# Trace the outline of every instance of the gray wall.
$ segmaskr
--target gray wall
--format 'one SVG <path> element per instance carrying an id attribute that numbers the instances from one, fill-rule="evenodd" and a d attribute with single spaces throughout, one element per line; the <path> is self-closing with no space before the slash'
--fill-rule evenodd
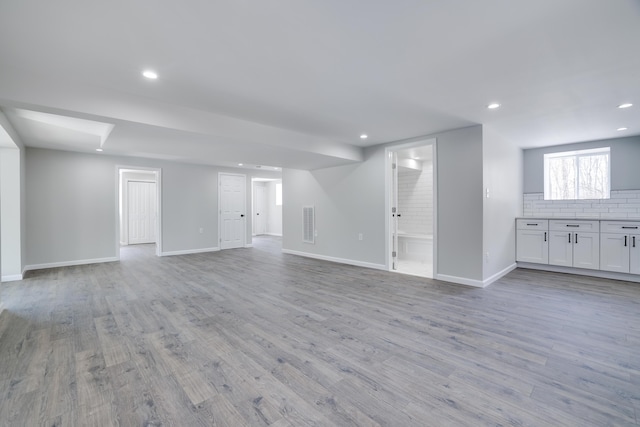
<path id="1" fill-rule="evenodd" d="M 376 146 L 365 150 L 365 160 L 358 164 L 312 171 L 285 170 L 283 174 L 284 205 L 283 214 L 284 229 L 283 248 L 315 255 L 339 258 L 385 266 L 387 255 L 385 228 L 385 146 Z M 437 138 L 437 215 L 438 219 L 437 240 L 438 274 L 473 280 L 483 280 L 482 251 L 483 224 L 482 169 L 482 126 L 474 126 L 415 139 Z M 302 209 L 303 205 L 315 205 L 318 236 L 315 245 L 302 243 Z M 363 233 L 364 241 L 358 241 L 358 233 Z"/>
<path id="2" fill-rule="evenodd" d="M 611 147 L 610 159 L 611 171 L 611 190 L 625 190 L 640 189 L 640 168 L 638 164 L 640 157 L 640 136 L 619 138 L 578 143 L 524 150 L 523 162 L 524 166 L 524 193 L 544 193 L 544 154 L 557 152 L 606 147 Z"/>
<path id="3" fill-rule="evenodd" d="M 482 250 L 483 224 L 483 177 L 482 126 L 474 126 L 436 135 L 437 143 L 437 274 L 475 280 L 483 280 Z"/>
<path id="4" fill-rule="evenodd" d="M 156 160 L 111 156 L 99 154 L 85 154 L 34 148 L 26 148 L 26 221 L 28 230 L 26 260 L 28 265 L 60 263 L 116 257 L 116 241 L 117 179 L 116 166 L 161 168 L 163 252 L 188 251 L 218 247 L 217 185 L 219 172 L 247 174 L 247 206 L 249 210 L 251 193 L 250 188 L 252 171 L 237 169 L 185 164 Z M 246 244 L 251 242 L 251 223 L 247 220 Z M 273 177 L 266 172 L 260 172 L 261 177 Z M 198 228 L 204 228 L 204 234 L 199 234 Z"/>
<path id="5" fill-rule="evenodd" d="M 323 169 L 313 171 L 289 170 L 283 171 L 283 249 L 355 261 L 380 265 L 385 263 L 385 210 L 384 150 L 365 150 L 365 161 L 357 164 Z M 314 205 L 316 210 L 316 228 L 318 233 L 315 244 L 302 243 L 302 206 Z M 362 233 L 364 237 L 363 241 L 358 241 L 358 233 Z"/>
<path id="6" fill-rule="evenodd" d="M 0 233 L 1 274 L 2 280 L 16 280 L 22 273 L 21 244 L 21 227 L 20 222 L 21 218 L 20 185 L 20 150 L 16 148 L 0 148 Z"/>
<path id="7" fill-rule="evenodd" d="M 522 216 L 522 150 L 514 144 L 501 138 L 491 127 L 484 125 L 483 130 L 483 155 L 484 187 L 483 236 L 484 258 L 483 279 L 488 279 L 504 270 L 513 266 L 515 262 L 515 237 L 516 233 L 514 217 Z M 485 197 L 487 188 L 489 192 L 489 198 Z"/>
<path id="8" fill-rule="evenodd" d="M 10 155 L 11 169 L 13 174 L 18 169 L 17 175 L 13 175 L 9 182 L 4 182 L 0 183 L 5 189 L 5 192 L 8 187 L 13 199 L 10 209 L 14 212 L 11 216 L 4 218 L 0 214 L 0 228 L 6 229 L 10 229 L 10 236 L 0 237 L 0 240 L 6 241 L 5 237 L 9 237 L 13 240 L 10 245 L 12 249 L 7 252 L 3 252 L 0 248 L 0 271 L 7 271 L 7 275 L 13 278 L 20 277 L 24 269 L 26 257 L 26 201 L 25 192 L 26 188 L 25 161 L 25 147 L 19 136 L 2 111 L 0 111 L 0 126 L 5 130 L 12 140 L 14 145 L 13 149 L 17 149 L 17 157 L 15 151 Z M 14 196 L 18 194 L 17 198 Z"/>

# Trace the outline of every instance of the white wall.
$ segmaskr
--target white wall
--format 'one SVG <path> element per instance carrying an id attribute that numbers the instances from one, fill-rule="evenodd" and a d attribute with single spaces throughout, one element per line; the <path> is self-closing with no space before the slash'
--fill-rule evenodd
<path id="1" fill-rule="evenodd" d="M 281 179 L 277 181 L 270 181 L 266 183 L 267 213 L 267 234 L 278 236 L 282 236 L 283 229 L 282 228 L 282 205 L 276 205 L 276 183 L 282 183 Z"/>
<path id="2" fill-rule="evenodd" d="M 365 160 L 358 164 L 311 171 L 286 170 L 283 174 L 284 205 L 283 214 L 284 229 L 283 250 L 295 253 L 304 253 L 314 256 L 351 261 L 356 264 L 387 268 L 387 246 L 385 232 L 385 146 L 376 146 L 365 150 Z M 440 279 L 480 285 L 483 279 L 483 209 L 482 126 L 475 126 L 418 138 L 412 140 L 437 138 L 437 214 L 438 220 L 437 239 L 437 271 Z M 302 243 L 302 209 L 303 205 L 315 205 L 318 236 L 315 245 Z M 358 241 L 358 233 L 363 233 L 363 241 Z M 398 143 L 413 142 L 409 140 Z"/>
<path id="3" fill-rule="evenodd" d="M 501 274 L 515 267 L 515 218 L 522 215 L 522 177 L 523 171 L 522 150 L 512 143 L 503 139 L 488 126 L 483 126 L 483 133 L 484 207 L 483 221 L 484 225 L 483 244 L 484 258 L 483 277 L 485 284 Z M 489 189 L 489 197 L 486 196 Z"/>
<path id="4" fill-rule="evenodd" d="M 247 173 L 247 209 L 251 207 L 251 175 L 257 173 L 240 169 L 185 164 L 148 159 L 111 156 L 100 154 L 85 154 L 35 148 L 27 148 L 26 153 L 26 199 L 27 214 L 26 219 L 28 230 L 26 259 L 29 266 L 87 262 L 91 260 L 108 260 L 116 257 L 117 202 L 117 181 L 116 166 L 162 168 L 162 228 L 164 253 L 204 250 L 218 248 L 218 172 Z M 251 222 L 247 220 L 246 244 L 251 244 Z M 268 172 L 259 172 L 264 177 L 273 177 Z M 199 234 L 199 228 L 203 228 L 205 233 Z"/>

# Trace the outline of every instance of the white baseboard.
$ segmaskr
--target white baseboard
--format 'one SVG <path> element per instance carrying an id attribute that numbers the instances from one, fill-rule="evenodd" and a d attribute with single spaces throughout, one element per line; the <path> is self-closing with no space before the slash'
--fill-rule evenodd
<path id="1" fill-rule="evenodd" d="M 21 274 L 17 274 L 19 275 L 6 275 L 1 277 L 0 281 L 2 282 L 19 281 L 23 279 L 23 275 Z"/>
<path id="2" fill-rule="evenodd" d="M 218 247 L 213 247 L 211 248 L 191 249 L 187 250 L 173 251 L 162 252 L 159 256 L 166 256 L 183 255 L 200 253 L 213 252 L 218 251 L 221 249 Z"/>
<path id="3" fill-rule="evenodd" d="M 518 264 L 514 263 L 509 266 L 493 275 L 483 280 L 483 287 L 485 287 L 498 280 L 502 277 L 506 275 L 517 268 L 517 265 Z"/>
<path id="4" fill-rule="evenodd" d="M 387 267 L 383 264 L 378 264 L 354 260 L 321 255 L 310 253 L 291 250 L 286 249 L 282 249 L 282 253 L 300 256 L 338 263 L 345 264 L 374 269 L 387 271 Z"/>
<path id="5" fill-rule="evenodd" d="M 244 247 L 247 248 L 252 248 L 253 246 L 253 244 L 251 243 L 247 244 L 245 244 Z"/>
<path id="6" fill-rule="evenodd" d="M 282 233 L 264 233 L 267 235 L 271 236 L 282 237 Z"/>
<path id="7" fill-rule="evenodd" d="M 606 271 L 557 266 L 546 264 L 538 264 L 534 263 L 518 262 L 517 267 L 521 268 L 555 272 L 587 276 L 609 279 L 640 283 L 640 275 L 631 274 Z"/>
<path id="8" fill-rule="evenodd" d="M 67 261 L 51 263 L 47 263 L 30 265 L 25 266 L 24 270 L 27 271 L 43 269 L 61 267 L 100 263 L 111 262 L 115 262 L 119 261 L 119 257 L 108 257 L 106 258 L 89 259 L 79 260 Z"/>
<path id="9" fill-rule="evenodd" d="M 483 281 L 477 280 L 461 277 L 454 276 L 441 274 L 436 274 L 434 278 L 437 280 L 442 281 L 465 285 L 467 286 L 478 287 L 482 288 L 486 286 Z"/>

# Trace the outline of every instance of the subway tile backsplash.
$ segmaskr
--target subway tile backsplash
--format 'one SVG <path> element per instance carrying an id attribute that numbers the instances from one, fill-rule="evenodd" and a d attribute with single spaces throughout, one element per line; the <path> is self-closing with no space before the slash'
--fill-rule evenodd
<path id="1" fill-rule="evenodd" d="M 400 168 L 398 175 L 398 212 L 402 215 L 398 222 L 399 229 L 404 232 L 414 234 L 432 234 L 433 225 L 433 191 L 432 164 L 424 162 L 422 171 Z"/>
<path id="2" fill-rule="evenodd" d="M 548 217 L 590 218 L 601 219 L 617 218 L 622 219 L 640 219 L 640 190 L 611 190 L 610 199 L 596 200 L 577 200 L 573 201 L 561 200 L 544 200 L 543 193 L 525 193 L 523 200 L 523 216 L 528 217 L 542 216 Z"/>

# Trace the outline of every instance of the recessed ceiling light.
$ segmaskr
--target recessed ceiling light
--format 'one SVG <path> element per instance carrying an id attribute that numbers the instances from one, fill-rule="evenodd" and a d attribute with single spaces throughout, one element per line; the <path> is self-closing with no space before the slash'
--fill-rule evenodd
<path id="1" fill-rule="evenodd" d="M 420 160 L 420 157 L 416 156 L 412 158 L 415 160 Z"/>
<path id="2" fill-rule="evenodd" d="M 487 107 L 489 109 L 496 109 L 500 107 L 502 105 L 498 103 L 490 103 L 492 104 L 488 104 Z"/>
<path id="3" fill-rule="evenodd" d="M 101 152 L 104 150 L 101 148 L 97 148 L 96 150 L 97 152 Z"/>
<path id="4" fill-rule="evenodd" d="M 616 130 L 618 131 L 624 131 L 628 129 L 627 127 L 621 127 Z"/>
<path id="5" fill-rule="evenodd" d="M 366 134 L 361 134 L 360 137 L 362 139 L 367 139 L 368 137 L 368 135 Z"/>
<path id="6" fill-rule="evenodd" d="M 158 74 L 155 72 L 151 70 L 144 70 L 142 74 L 145 78 L 150 79 L 156 79 L 158 78 Z"/>
<path id="7" fill-rule="evenodd" d="M 628 108 L 634 105 L 631 103 L 624 103 L 619 105 L 618 104 L 618 108 L 623 109 Z"/>
<path id="8" fill-rule="evenodd" d="M 243 166 L 243 163 L 238 163 L 238 166 Z"/>

